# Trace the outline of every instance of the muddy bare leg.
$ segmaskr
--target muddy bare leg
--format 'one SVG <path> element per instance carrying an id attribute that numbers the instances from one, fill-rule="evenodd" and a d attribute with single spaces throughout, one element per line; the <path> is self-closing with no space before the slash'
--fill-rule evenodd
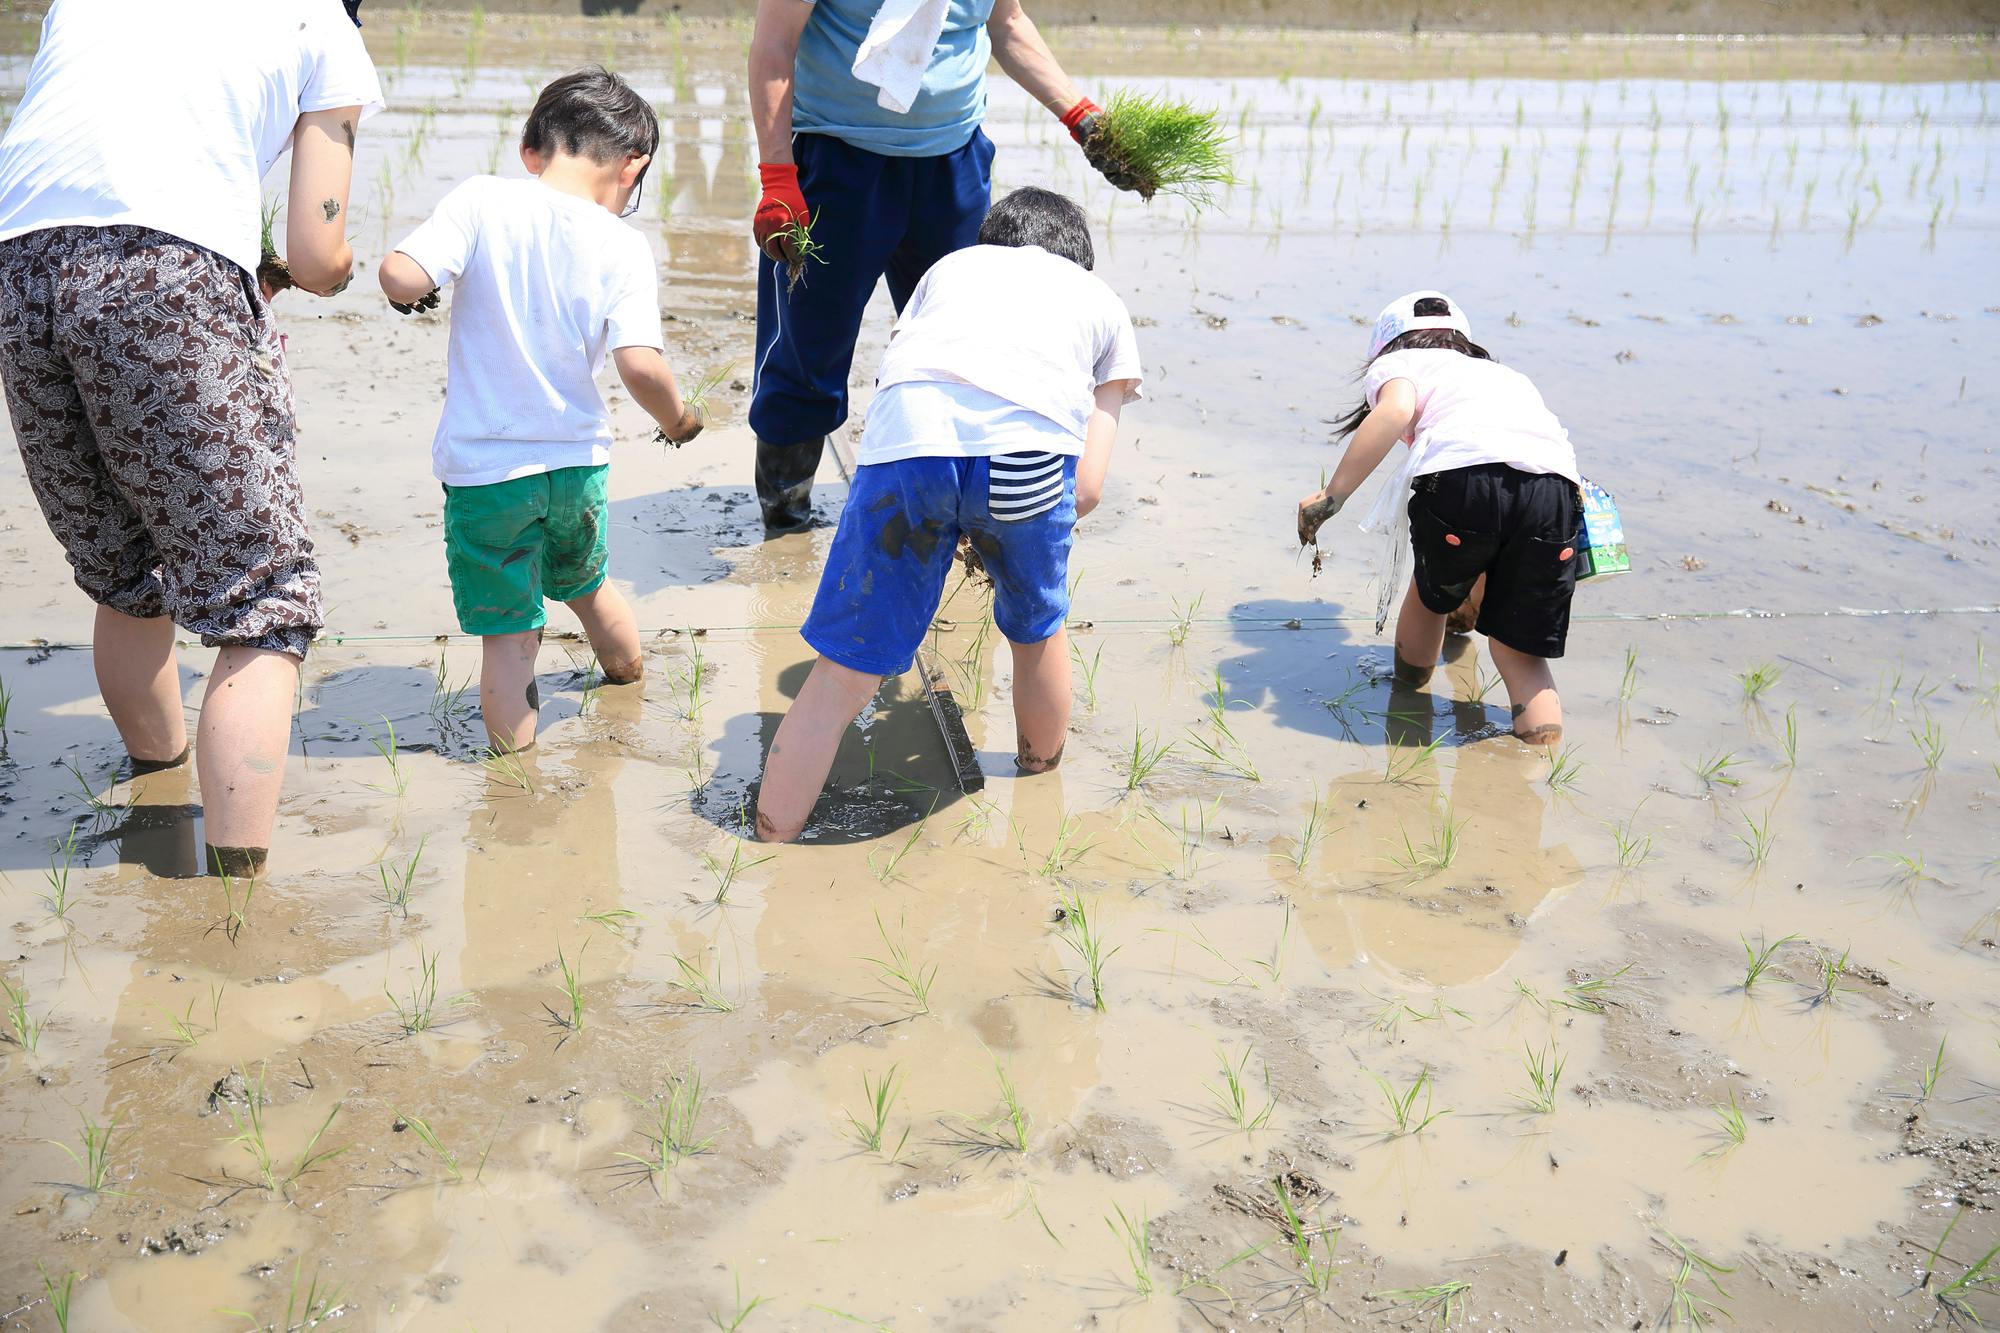
<path id="1" fill-rule="evenodd" d="M 1395 677 L 1398 683 L 1419 688 L 1428 683 L 1438 663 L 1444 640 L 1446 617 L 1430 610 L 1423 604 L 1413 579 L 1407 592 L 1397 620 L 1395 636 Z"/>
<path id="2" fill-rule="evenodd" d="M 628 600 L 607 580 L 592 592 L 566 603 L 580 620 L 606 682 L 612 684 L 630 684 L 643 678 L 644 664 L 635 617 Z"/>
<path id="3" fill-rule="evenodd" d="M 1447 632 L 1458 635 L 1470 635 L 1475 629 L 1486 586 L 1486 576 L 1482 574 L 1475 582 L 1470 593 L 1464 602 L 1446 618 Z"/>
<path id="4" fill-rule="evenodd" d="M 173 622 L 165 617 L 140 619 L 99 605 L 96 613 L 93 660 L 99 690 L 129 755 L 139 769 L 154 768 L 186 757 L 187 733 L 175 658 Z"/>
<path id="5" fill-rule="evenodd" d="M 196 745 L 198 775 L 204 810 L 204 837 L 209 846 L 209 861 L 235 874 L 260 872 L 271 838 L 282 782 L 298 678 L 299 658 L 278 651 L 238 646 L 219 648 L 201 710 Z"/>
<path id="6" fill-rule="evenodd" d="M 1562 740 L 1562 711 L 1548 659 L 1521 653 L 1499 642 L 1488 639 L 1489 652 L 1509 691 L 1515 736 L 1528 744 L 1555 745 Z"/>
<path id="7" fill-rule="evenodd" d="M 1059 629 L 1052 637 L 1035 644 L 1011 644 L 1014 668 L 1013 685 L 1017 733 L 1017 766 L 1026 773 L 1043 773 L 1058 767 L 1064 750 L 1072 701 L 1071 659 L 1066 629 Z"/>
<path id="8" fill-rule="evenodd" d="M 483 637 L 480 703 L 490 748 L 503 753 L 532 747 L 536 738 L 540 700 L 534 672 L 542 635 L 540 629 Z"/>
<path id="9" fill-rule="evenodd" d="M 798 697 L 779 726 L 765 759 L 757 812 L 757 836 L 761 841 L 786 842 L 796 839 L 803 830 L 818 799 L 844 733 L 859 712 L 880 687 L 883 677 L 857 672 L 822 657 L 817 660 Z"/>

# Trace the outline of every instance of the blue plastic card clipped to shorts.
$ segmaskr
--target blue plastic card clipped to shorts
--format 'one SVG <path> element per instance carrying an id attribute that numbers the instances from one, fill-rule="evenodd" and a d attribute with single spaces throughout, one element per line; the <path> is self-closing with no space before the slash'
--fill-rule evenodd
<path id="1" fill-rule="evenodd" d="M 1584 530 L 1584 561 L 1578 577 L 1585 578 L 1629 572 L 1631 566 L 1621 519 L 1613 497 L 1604 489 L 1585 478 L 1581 486 Z"/>

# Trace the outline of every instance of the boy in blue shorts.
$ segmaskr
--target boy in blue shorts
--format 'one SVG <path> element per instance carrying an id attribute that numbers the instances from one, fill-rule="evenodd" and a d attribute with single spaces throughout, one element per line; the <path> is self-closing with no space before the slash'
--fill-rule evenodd
<path id="1" fill-rule="evenodd" d="M 454 603 L 462 631 L 482 637 L 481 710 L 493 750 L 524 750 L 535 741 L 539 700 L 534 671 L 549 599 L 577 613 L 608 683 L 631 683 L 644 672 L 631 606 L 606 579 L 610 426 L 595 380 L 608 351 L 626 388 L 675 444 L 691 440 L 702 429 L 702 414 L 686 405 L 664 357 L 655 261 L 645 236 L 624 225 L 659 139 L 658 119 L 647 101 L 615 74 L 589 67 L 545 86 L 527 120 L 520 151 L 531 180 L 480 176 L 464 182 L 380 266 L 381 287 L 398 311 L 433 308 L 440 285 L 454 284 L 446 404 L 433 443 L 433 471 L 445 489 L 445 536 Z"/>
<path id="2" fill-rule="evenodd" d="M 797 700 L 779 727 L 766 759 L 756 818 L 759 839 L 790 842 L 804 831 L 843 734 L 886 677 L 909 670 L 937 609 L 961 534 L 968 538 L 994 582 L 994 622 L 1013 649 L 1018 767 L 1029 774 L 1052 770 L 1061 759 L 1072 697 L 1067 634 L 1068 559 L 1075 522 L 1098 504 L 1123 405 L 1139 396 L 1141 371 L 1131 319 L 1119 298 L 1091 272 L 1094 255 L 1083 210 L 1062 195 L 1028 186 L 991 207 L 974 246 L 939 259 L 918 285 L 891 333 L 861 443 L 856 474 L 803 637 L 820 654 Z"/>

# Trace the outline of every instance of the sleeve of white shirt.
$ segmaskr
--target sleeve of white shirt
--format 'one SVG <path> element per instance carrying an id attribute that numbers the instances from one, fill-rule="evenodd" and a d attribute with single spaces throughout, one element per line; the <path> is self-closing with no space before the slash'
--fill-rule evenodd
<path id="1" fill-rule="evenodd" d="M 1131 382 L 1124 400 L 1129 403 L 1142 397 L 1143 372 L 1134 327 L 1128 310 L 1115 296 L 1111 298 L 1106 324 L 1094 370 L 1096 386 L 1123 380 Z"/>
<path id="2" fill-rule="evenodd" d="M 1406 379 L 1415 384 L 1414 368 L 1410 360 L 1404 353 L 1394 352 L 1377 358 L 1368 366 L 1364 380 L 1364 395 L 1367 406 L 1373 410 L 1382 386 L 1394 379 Z"/>
<path id="3" fill-rule="evenodd" d="M 665 350 L 654 259 L 651 247 L 640 233 L 632 230 L 629 234 L 630 244 L 617 275 L 617 286 L 606 317 L 608 336 L 606 346 L 612 350 L 627 347 L 648 347 Z"/>
<path id="4" fill-rule="evenodd" d="M 477 240 L 479 212 L 478 200 L 490 178 L 476 177 L 459 184 L 441 200 L 430 217 L 394 248 L 419 264 L 439 288 L 444 287 L 461 275 L 470 261 Z"/>
<path id="5" fill-rule="evenodd" d="M 378 75 L 357 28 L 336 0 L 324 0 L 324 13 L 317 18 L 318 56 L 301 92 L 300 111 L 306 113 L 359 105 L 362 120 L 383 108 L 384 98 Z"/>

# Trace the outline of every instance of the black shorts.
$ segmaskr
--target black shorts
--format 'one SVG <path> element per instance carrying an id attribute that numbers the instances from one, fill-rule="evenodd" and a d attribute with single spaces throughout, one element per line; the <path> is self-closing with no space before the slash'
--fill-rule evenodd
<path id="1" fill-rule="evenodd" d="M 1486 464 L 1419 476 L 1409 506 L 1416 589 L 1423 604 L 1434 613 L 1449 615 L 1465 601 L 1482 573 L 1488 577 L 1476 624 L 1477 631 L 1522 653 L 1545 658 L 1563 657 L 1581 548 L 1581 505 L 1577 485 L 1562 476 L 1523 472 L 1503 464 Z"/>

